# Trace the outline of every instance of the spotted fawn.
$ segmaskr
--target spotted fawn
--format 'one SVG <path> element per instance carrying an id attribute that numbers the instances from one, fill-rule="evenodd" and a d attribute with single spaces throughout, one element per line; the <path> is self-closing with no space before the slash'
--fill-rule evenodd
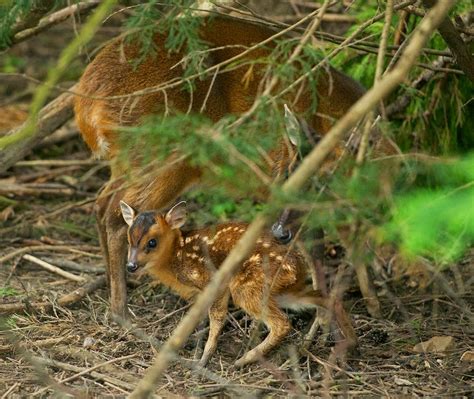
<path id="1" fill-rule="evenodd" d="M 302 256 L 299 252 L 277 242 L 272 235 L 262 235 L 252 253 L 242 264 L 227 286 L 209 309 L 210 328 L 209 335 L 200 363 L 205 365 L 217 347 L 217 340 L 225 321 L 230 297 L 236 306 L 241 308 L 254 319 L 263 321 L 268 328 L 269 334 L 260 344 L 243 355 L 235 364 L 242 366 L 256 361 L 282 341 L 290 329 L 290 323 L 286 314 L 281 308 L 301 309 L 308 307 L 320 306 L 330 308 L 329 299 L 324 298 L 307 283 L 307 269 Z M 138 213 L 130 206 L 121 200 L 121 209 L 123 217 L 128 226 L 128 253 L 127 270 L 132 273 L 138 271 L 145 272 L 174 291 L 185 299 L 191 299 L 200 293 L 209 282 L 213 274 L 247 229 L 248 225 L 240 222 L 231 222 L 187 232 L 180 230 L 187 218 L 185 202 L 180 202 L 165 214 L 154 211 Z M 351 344 L 355 344 L 356 338 L 350 319 L 337 300 L 333 309 L 337 321 L 346 338 Z"/>

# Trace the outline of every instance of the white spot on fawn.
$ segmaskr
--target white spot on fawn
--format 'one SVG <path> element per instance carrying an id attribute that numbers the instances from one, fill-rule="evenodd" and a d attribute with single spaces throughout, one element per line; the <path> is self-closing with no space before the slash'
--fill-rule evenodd
<path id="1" fill-rule="evenodd" d="M 263 242 L 263 247 L 266 248 L 270 248 L 271 244 L 267 242 L 265 242 L 264 244 Z"/>
<path id="2" fill-rule="evenodd" d="M 249 259 L 250 262 L 257 262 L 259 261 L 261 257 L 260 254 L 256 254 L 252 256 Z"/>
<path id="3" fill-rule="evenodd" d="M 106 139 L 102 136 L 98 136 L 97 141 L 97 150 L 94 155 L 98 158 L 102 158 L 106 156 L 107 155 L 109 151 L 110 145 Z"/>
<path id="4" fill-rule="evenodd" d="M 276 260 L 281 262 L 283 259 L 283 257 L 282 256 L 278 256 L 277 255 Z"/>

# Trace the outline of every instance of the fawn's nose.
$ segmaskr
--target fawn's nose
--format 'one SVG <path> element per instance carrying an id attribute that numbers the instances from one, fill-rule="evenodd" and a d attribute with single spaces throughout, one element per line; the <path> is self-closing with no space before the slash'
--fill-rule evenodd
<path id="1" fill-rule="evenodd" d="M 127 271 L 131 273 L 134 273 L 138 268 L 138 267 L 137 263 L 133 262 L 128 262 L 126 265 Z"/>

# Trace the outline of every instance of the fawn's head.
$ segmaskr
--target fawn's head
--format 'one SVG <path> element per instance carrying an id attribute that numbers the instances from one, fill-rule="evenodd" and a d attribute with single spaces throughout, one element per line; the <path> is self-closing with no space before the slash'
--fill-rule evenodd
<path id="1" fill-rule="evenodd" d="M 128 232 L 128 255 L 126 267 L 128 271 L 132 273 L 145 266 L 153 260 L 159 260 L 166 263 L 172 255 L 173 248 L 175 241 L 180 235 L 179 229 L 183 226 L 186 220 L 186 203 L 183 201 L 177 204 L 168 211 L 165 215 L 155 211 L 149 211 L 138 213 L 129 205 L 123 201 L 119 201 L 123 218 L 129 227 Z"/>

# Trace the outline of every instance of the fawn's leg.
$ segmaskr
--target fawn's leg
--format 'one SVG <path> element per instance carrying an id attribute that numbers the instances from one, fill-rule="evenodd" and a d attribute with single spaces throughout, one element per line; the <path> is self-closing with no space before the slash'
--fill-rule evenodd
<path id="1" fill-rule="evenodd" d="M 216 350 L 217 346 L 217 340 L 224 325 L 227 314 L 230 293 L 228 290 L 224 293 L 214 302 L 209 310 L 209 333 L 207 341 L 204 349 L 203 354 L 199 362 L 200 366 L 205 366 L 210 358 Z"/>
<path id="2" fill-rule="evenodd" d="M 262 294 L 258 292 L 259 297 L 249 295 L 242 291 L 241 295 L 233 295 L 234 300 L 237 305 L 241 307 L 250 315 L 256 319 L 263 321 L 269 330 L 269 333 L 263 341 L 253 349 L 246 353 L 234 363 L 238 368 L 257 361 L 282 341 L 291 329 L 290 323 L 286 315 L 279 307 L 272 296 L 266 300 L 262 298 Z M 246 297 L 248 300 L 241 300 Z"/>

